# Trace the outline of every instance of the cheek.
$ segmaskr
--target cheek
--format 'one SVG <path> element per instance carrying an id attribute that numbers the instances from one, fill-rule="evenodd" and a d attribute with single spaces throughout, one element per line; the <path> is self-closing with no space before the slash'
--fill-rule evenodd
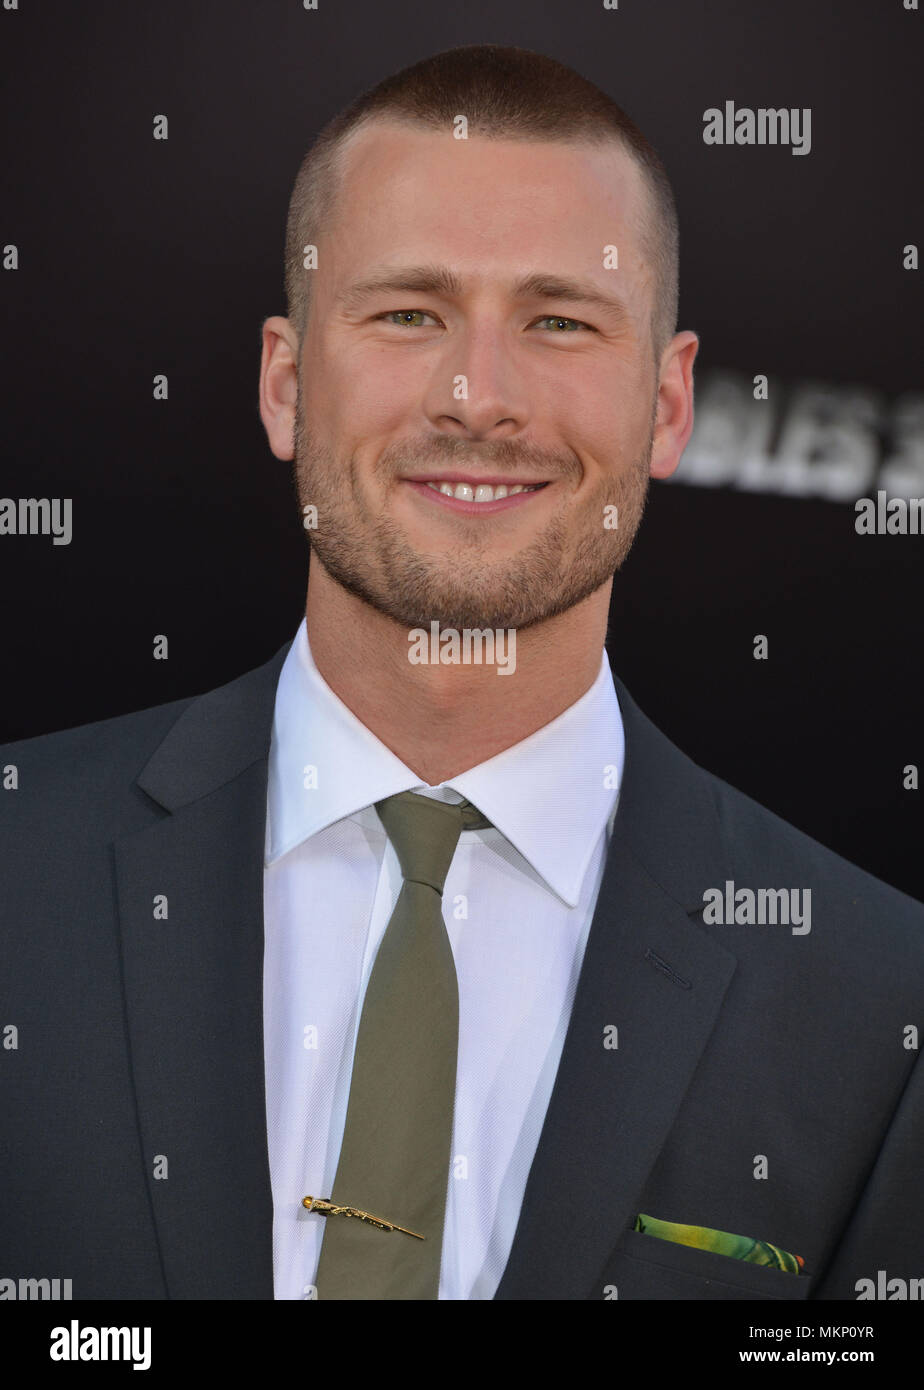
<path id="1" fill-rule="evenodd" d="M 580 414 L 555 419 L 556 434 L 580 457 L 586 481 L 592 485 L 611 475 L 625 470 L 638 455 L 645 439 L 641 413 L 630 408 L 628 402 L 622 405 L 610 396 L 589 399 Z"/>
<path id="2" fill-rule="evenodd" d="M 329 425 L 351 436 L 361 436 L 367 432 L 388 432 L 407 420 L 408 411 L 420 403 L 421 385 L 419 371 L 412 363 L 398 364 L 394 357 L 373 348 L 367 349 L 361 347 L 333 354 L 319 362 L 311 375 L 306 370 L 306 380 L 312 384 L 306 394 Z"/>
<path id="3" fill-rule="evenodd" d="M 649 391 L 626 364 L 618 363 L 611 365 L 594 363 L 592 367 L 580 374 L 573 390 L 564 395 L 560 391 L 550 394 L 552 417 L 556 425 L 576 439 L 582 438 L 597 451 L 610 451 L 633 446 L 644 430 L 648 417 Z"/>

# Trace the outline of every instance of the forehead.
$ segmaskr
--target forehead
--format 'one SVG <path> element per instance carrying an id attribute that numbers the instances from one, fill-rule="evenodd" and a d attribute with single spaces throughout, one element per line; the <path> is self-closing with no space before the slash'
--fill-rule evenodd
<path id="1" fill-rule="evenodd" d="M 642 259 L 642 219 L 647 208 L 648 193 L 642 173 L 633 158 L 615 141 L 596 146 L 586 142 L 488 138 L 477 135 L 458 141 L 449 129 L 444 133 L 387 121 L 377 121 L 352 133 L 341 150 L 335 200 L 318 238 L 328 243 L 321 258 L 335 282 L 372 263 L 395 258 L 405 261 L 427 260 L 522 269 L 540 263 L 544 269 L 603 270 L 605 246 L 617 245 L 623 290 L 627 278 L 639 293 L 650 277 Z"/>

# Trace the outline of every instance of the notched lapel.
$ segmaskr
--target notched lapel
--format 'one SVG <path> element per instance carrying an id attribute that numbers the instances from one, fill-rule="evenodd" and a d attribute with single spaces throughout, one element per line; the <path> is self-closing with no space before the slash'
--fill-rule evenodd
<path id="1" fill-rule="evenodd" d="M 508 1265 L 495 1296 L 499 1299 L 604 1299 L 603 1285 L 595 1289 L 610 1252 L 637 1215 L 637 1203 L 712 1032 L 736 964 L 735 957 L 690 918 L 701 904 L 703 873 L 720 872 L 721 848 L 715 813 L 698 768 L 649 723 L 619 681 L 615 681 L 626 732 L 626 761 L 617 816 L 555 1085 L 530 1173 Z"/>
<path id="2" fill-rule="evenodd" d="M 267 665 L 190 704 L 137 781 L 170 814 L 143 831 L 120 839 L 114 849 L 128 1025 L 143 1158 L 170 1299 L 272 1299 L 272 1238 L 273 1212 L 267 1148 L 263 1050 L 263 862 L 268 752 L 275 688 L 285 648 Z"/>

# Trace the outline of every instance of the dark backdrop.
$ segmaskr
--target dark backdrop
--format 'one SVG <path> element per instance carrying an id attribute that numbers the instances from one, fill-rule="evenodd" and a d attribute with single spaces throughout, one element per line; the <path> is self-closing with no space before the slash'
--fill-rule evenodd
<path id="1" fill-rule="evenodd" d="M 681 220 L 681 325 L 701 334 L 697 373 L 715 367 L 876 387 L 889 397 L 920 388 L 920 275 L 902 268 L 902 246 L 920 241 L 920 15 L 896 0 L 708 0 L 622 0 L 615 12 L 598 3 L 322 3 L 160 0 L 147 8 L 114 0 L 51 0 L 0 13 L 6 108 L 1 245 L 18 247 L 20 269 L 3 271 L 3 496 L 72 497 L 75 534 L 67 547 L 40 536 L 0 537 L 3 622 L 2 740 L 47 732 L 204 691 L 263 661 L 296 630 L 302 611 L 308 557 L 287 468 L 270 454 L 256 409 L 261 319 L 284 310 L 282 259 L 286 202 L 300 158 L 323 123 L 359 90 L 432 51 L 468 42 L 519 43 L 568 61 L 623 104 L 661 153 L 674 183 Z M 901 768 L 922 762 L 920 627 L 923 536 L 856 536 L 849 504 L 655 483 L 642 533 L 614 592 L 609 655 L 643 709 L 692 757 L 845 856 L 918 897 L 924 897 L 921 792 L 902 790 Z M 707 147 L 702 140 L 704 110 L 732 99 L 739 106 L 812 108 L 812 153 L 797 157 L 786 147 Z M 770 661 L 752 660 L 753 634 L 768 634 Z M 154 634 L 169 635 L 169 661 L 152 660 Z M 152 377 L 169 376 L 169 402 L 152 400 Z M 151 138 L 157 113 L 169 117 L 169 141 Z"/>

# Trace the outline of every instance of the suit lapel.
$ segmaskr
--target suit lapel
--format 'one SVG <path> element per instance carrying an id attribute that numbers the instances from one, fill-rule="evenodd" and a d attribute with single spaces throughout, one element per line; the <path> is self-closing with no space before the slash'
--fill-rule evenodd
<path id="1" fill-rule="evenodd" d="M 265 666 L 189 704 L 138 778 L 138 787 L 169 815 L 115 844 L 116 878 L 129 1035 L 142 1152 L 169 1298 L 273 1299 L 272 1202 L 267 1148 L 262 1000 L 263 960 L 263 862 L 268 754 L 276 686 L 288 643 Z M 616 821 L 558 1073 L 524 1196 L 518 1227 L 497 1299 L 603 1297 L 594 1284 L 619 1237 L 637 1215 L 636 1204 L 715 1023 L 736 959 L 690 919 L 702 907 L 702 885 L 724 881 L 715 810 L 701 771 L 654 728 L 615 679 L 625 726 L 627 755 Z M 155 900 L 166 899 L 167 917 L 155 916 Z"/>
<path id="2" fill-rule="evenodd" d="M 169 1298 L 272 1299 L 272 1244 L 273 1212 L 267 1151 L 262 1004 L 263 950 L 263 862 L 268 754 L 276 685 L 286 646 L 263 667 L 189 704 L 138 778 L 138 786 L 170 815 L 115 844 L 116 875 L 128 1025 L 143 1158 Z"/>
<path id="3" fill-rule="evenodd" d="M 603 1286 L 595 1287 L 611 1250 L 638 1214 L 638 1197 L 656 1160 L 711 1033 L 736 964 L 734 956 L 690 919 L 702 906 L 703 886 L 723 881 L 722 855 L 715 810 L 702 772 L 645 718 L 619 680 L 615 681 L 626 734 L 626 758 L 617 816 L 557 1077 L 527 1184 L 511 1255 L 495 1297 L 499 1299 L 603 1298 Z"/>

